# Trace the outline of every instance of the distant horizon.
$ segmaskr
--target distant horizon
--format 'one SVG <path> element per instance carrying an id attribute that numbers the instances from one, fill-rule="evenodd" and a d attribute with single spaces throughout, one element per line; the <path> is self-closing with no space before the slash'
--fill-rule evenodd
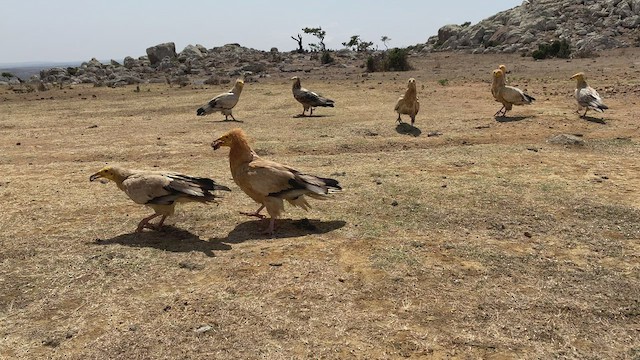
<path id="1" fill-rule="evenodd" d="M 231 43 L 237 43 L 245 47 L 266 51 L 274 47 L 285 53 L 298 47 L 291 37 L 302 34 L 305 48 L 318 39 L 301 31 L 306 27 L 321 27 L 327 33 L 324 41 L 328 49 L 340 50 L 352 35 L 359 35 L 362 40 L 372 42 L 380 48 L 385 49 L 379 38 L 386 36 L 390 38 L 389 47 L 405 47 L 425 42 L 446 24 L 476 23 L 499 12 L 520 5 L 522 0 L 495 0 L 488 4 L 470 0 L 454 0 L 444 3 L 434 3 L 415 0 L 406 0 L 400 5 L 381 0 L 354 0 L 348 1 L 326 0 L 321 7 L 305 7 L 291 0 L 282 0 L 275 4 L 253 0 L 219 3 L 202 0 L 187 0 L 178 7 L 174 2 L 163 0 L 140 0 L 135 2 L 94 0 L 66 0 L 63 4 L 42 0 L 4 0 L 2 9 L 7 15 L 0 24 L 0 33 L 12 35 L 0 37 L 0 66 L 32 64 L 69 63 L 88 61 L 92 58 L 122 61 L 127 55 L 136 58 L 146 55 L 146 48 L 162 43 L 174 42 L 178 53 L 188 45 L 200 44 L 209 49 Z M 71 17 L 68 9 L 84 9 L 81 16 Z M 27 15 L 29 26 L 24 26 Z"/>

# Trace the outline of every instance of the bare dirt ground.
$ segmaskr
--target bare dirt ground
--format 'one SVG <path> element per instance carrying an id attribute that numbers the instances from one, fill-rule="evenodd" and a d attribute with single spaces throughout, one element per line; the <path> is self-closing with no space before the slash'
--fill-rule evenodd
<path id="1" fill-rule="evenodd" d="M 480 359 L 528 358 L 640 359 L 640 106 L 640 50 L 630 49 L 607 53 L 595 59 L 535 61 L 517 56 L 435 54 L 411 59 L 414 72 L 363 74 L 360 68 L 328 67 L 307 73 L 275 75 L 247 85 L 233 114 L 243 123 L 221 122 L 222 116 L 195 117 L 196 108 L 229 86 L 193 87 L 96 88 L 79 86 L 31 94 L 0 93 L 0 331 L 0 359 L 205 359 L 391 358 Z M 337 178 L 346 190 L 327 202 L 314 201 L 310 212 L 288 207 L 274 239 L 260 235 L 261 223 L 237 213 L 258 208 L 231 180 L 226 149 L 213 152 L 209 142 L 230 128 L 241 126 L 250 135 L 258 154 L 314 174 Z M 219 205 L 180 204 L 166 231 L 133 234 L 138 221 L 152 211 L 131 201 L 112 184 L 89 183 L 88 177 L 107 163 L 145 169 L 159 168 L 215 178 L 233 189 Z M 490 72 L 502 62 L 510 68 L 509 81 L 539 99 L 530 107 L 515 107 L 508 119 L 494 119 L 498 107 L 489 91 Z M 585 70 L 590 84 L 602 94 L 611 111 L 581 120 L 574 111 L 572 74 Z M 294 118 L 303 108 L 291 98 L 290 76 L 301 75 L 304 86 L 336 100 L 336 109 L 318 109 L 312 118 Z M 417 78 L 421 109 L 414 129 L 396 123 L 393 108 L 409 77 Z M 557 134 L 579 134 L 585 145 L 557 145 L 546 141 Z"/>

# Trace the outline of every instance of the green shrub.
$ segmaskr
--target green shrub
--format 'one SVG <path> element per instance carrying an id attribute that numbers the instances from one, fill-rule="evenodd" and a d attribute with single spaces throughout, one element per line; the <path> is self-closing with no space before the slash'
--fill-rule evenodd
<path id="1" fill-rule="evenodd" d="M 532 53 L 532 57 L 537 60 L 540 60 L 550 58 L 569 58 L 571 54 L 571 50 L 570 43 L 566 39 L 553 41 L 551 44 L 542 43 L 538 45 L 538 49 Z"/>
<path id="2" fill-rule="evenodd" d="M 374 56 L 369 56 L 367 59 L 366 64 L 367 72 L 376 72 L 377 70 L 377 65 L 376 67 L 377 62 Z"/>
<path id="3" fill-rule="evenodd" d="M 321 59 L 321 63 L 324 64 L 329 64 L 334 62 L 334 58 L 331 56 L 330 52 L 326 51 L 322 53 Z"/>
<path id="4" fill-rule="evenodd" d="M 391 71 L 407 71 L 412 69 L 407 59 L 409 53 L 408 49 L 393 48 L 385 52 L 370 56 L 366 59 L 366 67 L 368 72 Z"/>
<path id="5" fill-rule="evenodd" d="M 408 50 L 406 49 L 395 48 L 388 51 L 386 55 L 386 60 L 384 64 L 384 71 L 407 71 L 411 69 L 411 67 L 408 62 Z"/>

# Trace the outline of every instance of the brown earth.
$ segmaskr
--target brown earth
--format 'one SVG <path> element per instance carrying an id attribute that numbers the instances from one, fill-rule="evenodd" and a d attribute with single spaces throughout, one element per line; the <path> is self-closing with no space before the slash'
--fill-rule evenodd
<path id="1" fill-rule="evenodd" d="M 10 359 L 143 359 L 368 358 L 500 359 L 523 358 L 636 359 L 640 357 L 640 196 L 639 49 L 613 51 L 595 59 L 535 61 L 517 56 L 436 54 L 411 59 L 416 71 L 362 75 L 362 69 L 333 67 L 300 74 L 304 86 L 336 100 L 336 109 L 319 108 L 311 119 L 294 117 L 303 109 L 292 99 L 288 73 L 247 84 L 233 115 L 243 123 L 221 122 L 222 116 L 195 117 L 196 108 L 229 85 L 205 88 L 145 86 L 113 89 L 77 86 L 40 93 L 16 94 L 5 88 L 0 93 L 0 197 L 0 357 Z M 337 178 L 346 190 L 327 202 L 314 201 L 310 212 L 288 207 L 274 239 L 260 235 L 261 223 L 238 214 L 258 207 L 234 185 L 228 169 L 227 150 L 213 152 L 209 145 L 214 138 L 237 125 L 245 129 L 259 154 L 315 174 Z M 211 177 L 233 188 L 219 206 L 180 205 L 165 231 L 133 234 L 137 222 L 151 211 L 132 202 L 112 184 L 89 183 L 88 176 L 107 163 L 146 169 L 158 168 Z M 509 119 L 494 119 L 498 107 L 489 91 L 490 71 L 503 62 L 510 68 L 509 81 L 538 99 L 533 106 L 514 108 Z M 591 85 L 600 91 L 611 110 L 582 120 L 575 112 L 571 74 L 585 70 Z M 411 75 L 417 79 L 421 109 L 414 129 L 396 122 L 393 107 Z M 585 145 L 556 145 L 546 141 L 557 134 L 579 134 Z"/>

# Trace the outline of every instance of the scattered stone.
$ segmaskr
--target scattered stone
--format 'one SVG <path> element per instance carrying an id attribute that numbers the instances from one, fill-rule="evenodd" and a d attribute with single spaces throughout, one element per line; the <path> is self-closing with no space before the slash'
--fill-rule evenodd
<path id="1" fill-rule="evenodd" d="M 526 231 L 524 232 L 524 236 L 528 238 L 532 238 L 532 234 L 530 232 Z"/>
<path id="2" fill-rule="evenodd" d="M 438 131 L 432 131 L 428 133 L 427 132 L 427 137 L 432 137 L 439 136 L 443 135 L 443 133 Z"/>
<path id="3" fill-rule="evenodd" d="M 98 125 L 95 124 L 90 126 L 89 125 L 88 129 L 97 128 L 98 128 Z"/>
<path id="4" fill-rule="evenodd" d="M 279 267 L 283 265 L 283 263 L 281 262 L 273 262 L 269 263 L 269 265 L 275 267 Z"/>
<path id="5" fill-rule="evenodd" d="M 554 136 L 547 141 L 550 143 L 560 145 L 574 145 L 581 146 L 585 144 L 584 140 L 578 136 L 569 134 L 560 134 L 555 136 Z"/>
<path id="6" fill-rule="evenodd" d="M 213 327 L 209 325 L 204 325 L 194 330 L 195 333 L 202 334 L 207 332 L 213 329 Z"/>
<path id="7" fill-rule="evenodd" d="M 206 267 L 202 264 L 199 264 L 188 261 L 182 261 L 180 262 L 179 263 L 179 267 L 185 269 L 193 271 L 196 270 L 202 270 Z"/>
<path id="8" fill-rule="evenodd" d="M 392 200 L 391 206 L 394 206 L 395 207 L 399 205 L 399 204 L 395 199 L 393 202 Z"/>
<path id="9" fill-rule="evenodd" d="M 59 346 L 60 344 L 60 339 L 54 338 L 48 338 L 43 341 L 43 345 L 54 348 Z"/>

